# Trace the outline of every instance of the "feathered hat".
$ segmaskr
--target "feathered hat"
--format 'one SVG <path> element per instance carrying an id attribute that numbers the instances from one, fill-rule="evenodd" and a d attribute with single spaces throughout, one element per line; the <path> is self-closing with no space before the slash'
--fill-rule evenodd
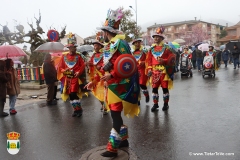
<path id="1" fill-rule="evenodd" d="M 74 46 L 72 47 L 77 47 L 78 45 L 77 46 L 77 41 L 74 33 L 73 35 L 71 31 L 68 35 L 67 43 L 69 43 L 64 47 L 70 48 L 68 47 Z"/>
<path id="2" fill-rule="evenodd" d="M 154 36 L 159 36 L 163 38 L 164 39 L 165 39 L 165 35 L 163 35 L 163 34 L 165 30 L 166 29 L 162 26 L 160 27 L 158 27 L 155 31 L 155 32 L 152 36 L 154 39 Z"/>
<path id="3" fill-rule="evenodd" d="M 96 35 L 96 39 L 91 43 L 94 44 L 98 44 L 102 46 L 103 47 L 104 47 L 104 43 L 103 45 L 104 41 L 103 32 L 97 32 Z"/>
<path id="4" fill-rule="evenodd" d="M 105 31 L 104 30 L 108 31 L 112 33 L 118 34 L 120 33 L 119 28 L 120 22 L 121 24 L 121 19 L 122 19 L 124 14 L 123 13 L 123 8 L 119 8 L 116 10 L 109 9 L 108 11 L 106 20 L 103 27 L 98 28 L 96 28 L 101 30 Z"/>

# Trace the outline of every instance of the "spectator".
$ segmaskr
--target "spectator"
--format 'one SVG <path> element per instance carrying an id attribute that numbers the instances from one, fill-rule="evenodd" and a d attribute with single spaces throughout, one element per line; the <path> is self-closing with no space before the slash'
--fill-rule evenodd
<path id="1" fill-rule="evenodd" d="M 192 60 L 193 68 L 196 69 L 196 48 L 192 53 Z"/>
<path id="2" fill-rule="evenodd" d="M 237 64 L 239 69 L 239 56 L 240 52 L 236 44 L 234 46 L 234 50 L 232 52 L 233 59 L 234 65 L 234 69 L 236 69 Z"/>
<path id="3" fill-rule="evenodd" d="M 180 53 L 180 49 L 179 48 L 176 52 L 176 58 L 175 71 L 178 72 L 179 72 L 178 66 L 179 66 Z"/>
<path id="4" fill-rule="evenodd" d="M 201 71 L 201 66 L 203 62 L 203 54 L 201 50 L 199 50 L 196 46 L 196 51 L 195 49 L 196 53 L 196 57 L 198 69 L 198 71 Z"/>
<path id="5" fill-rule="evenodd" d="M 7 95 L 9 95 L 9 104 L 10 108 L 9 110 L 10 114 L 16 114 L 17 112 L 15 108 L 15 104 L 16 104 L 17 97 L 20 93 L 20 82 L 18 80 L 17 73 L 16 69 L 13 68 L 14 64 L 12 59 L 8 59 L 6 60 L 5 61 L 6 65 L 6 69 L 10 76 L 9 82 L 7 86 Z"/>
<path id="6" fill-rule="evenodd" d="M 225 48 L 222 53 L 222 59 L 225 65 L 225 68 L 227 68 L 228 61 L 230 56 L 230 52 Z"/>
<path id="7" fill-rule="evenodd" d="M 222 51 L 220 50 L 215 51 L 218 53 L 216 53 L 217 61 L 218 69 L 220 67 L 221 63 Z"/>
<path id="8" fill-rule="evenodd" d="M 4 112 L 4 108 L 6 100 L 6 86 L 9 79 L 9 75 L 10 76 L 6 71 L 5 65 L 5 61 L 0 60 L 0 92 L 1 90 L 0 95 L 0 117 L 4 117 L 9 115 L 8 113 Z"/>
<path id="9" fill-rule="evenodd" d="M 43 70 L 46 83 L 48 87 L 47 98 L 47 104 L 49 105 L 53 105 L 57 104 L 56 100 L 54 100 L 55 88 L 55 82 L 59 81 L 57 79 L 57 73 L 55 67 L 51 61 L 51 55 L 48 53 L 47 53 L 44 58 Z"/>

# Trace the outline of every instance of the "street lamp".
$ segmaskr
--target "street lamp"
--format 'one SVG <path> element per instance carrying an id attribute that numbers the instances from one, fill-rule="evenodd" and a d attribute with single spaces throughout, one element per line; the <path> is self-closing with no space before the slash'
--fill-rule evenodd
<path id="1" fill-rule="evenodd" d="M 137 0 L 135 0 L 135 10 L 132 6 L 128 6 L 135 11 L 136 17 L 136 33 L 137 31 Z"/>

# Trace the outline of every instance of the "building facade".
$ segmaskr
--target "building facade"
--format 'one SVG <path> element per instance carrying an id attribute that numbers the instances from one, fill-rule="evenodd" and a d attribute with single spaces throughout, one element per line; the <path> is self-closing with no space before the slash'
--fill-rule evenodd
<path id="1" fill-rule="evenodd" d="M 225 44 L 231 41 L 240 41 L 240 22 L 237 23 L 237 24 L 233 26 L 227 27 L 225 29 L 227 33 L 227 36 L 224 37 L 218 40 L 219 43 L 221 44 Z"/>
<path id="2" fill-rule="evenodd" d="M 225 27 L 217 24 L 214 24 L 198 20 L 191 20 L 189 21 L 184 21 L 172 23 L 159 24 L 155 24 L 147 28 L 147 35 L 152 35 L 158 27 L 162 26 L 166 28 L 164 33 L 166 36 L 166 41 L 173 41 L 176 39 L 183 39 L 186 41 L 185 44 L 191 44 L 200 42 L 205 41 L 209 41 L 213 44 L 216 44 L 221 32 L 224 28 Z"/>

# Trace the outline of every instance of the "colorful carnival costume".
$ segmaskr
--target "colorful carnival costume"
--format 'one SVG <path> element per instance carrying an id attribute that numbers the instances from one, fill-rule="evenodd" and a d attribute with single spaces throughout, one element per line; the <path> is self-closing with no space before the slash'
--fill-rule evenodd
<path id="1" fill-rule="evenodd" d="M 215 50 L 214 49 L 213 45 L 209 45 L 209 51 L 206 52 L 206 56 L 212 56 L 214 61 L 214 65 L 213 63 L 214 67 L 214 70 L 218 70 L 219 66 L 218 68 L 218 62 L 216 54 L 217 54 Z"/>
<path id="2" fill-rule="evenodd" d="M 67 47 L 69 48 L 70 52 L 62 55 L 61 61 L 59 65 L 58 72 L 58 79 L 62 82 L 63 86 L 63 90 L 61 96 L 63 100 L 64 101 L 65 101 L 69 98 L 70 98 L 70 102 L 74 110 L 74 112 L 72 115 L 73 117 L 78 116 L 79 118 L 82 114 L 81 100 L 82 94 L 80 87 L 82 83 L 82 82 L 79 77 L 83 74 L 85 66 L 84 61 L 80 55 L 76 53 L 76 49 L 77 45 L 75 44 L 76 40 L 73 34 L 69 34 L 68 44 Z"/>
<path id="3" fill-rule="evenodd" d="M 184 50 L 184 52 L 180 55 L 181 57 L 180 69 L 181 73 L 181 77 L 185 75 L 185 76 L 189 77 L 188 76 L 192 77 L 192 64 L 191 60 L 192 58 L 192 54 L 193 53 L 189 52 L 189 48 L 187 47 L 185 47 Z"/>
<path id="4" fill-rule="evenodd" d="M 105 81 L 107 88 L 107 107 L 109 108 L 113 122 L 113 127 L 110 134 L 109 141 L 107 145 L 107 151 L 101 154 L 102 156 L 107 157 L 117 157 L 117 151 L 119 147 L 128 147 L 128 140 L 127 142 L 128 135 L 127 126 L 123 125 L 123 121 L 121 115 L 122 110 L 124 110 L 124 115 L 133 117 L 138 115 L 140 111 L 138 104 L 138 98 L 140 89 L 138 79 L 139 81 L 137 70 L 137 64 L 134 65 L 136 69 L 132 75 L 127 77 L 123 78 L 124 75 L 120 75 L 120 73 L 127 73 L 132 71 L 134 66 L 130 63 L 129 59 L 134 60 L 131 62 L 136 62 L 134 58 L 131 54 L 130 48 L 127 42 L 123 40 L 126 36 L 117 34 L 121 31 L 118 30 L 121 18 L 123 17 L 122 9 L 117 9 L 116 11 L 112 10 L 109 10 L 107 19 L 104 26 L 99 29 L 104 30 L 104 38 L 106 42 L 108 42 L 104 48 L 103 55 L 103 64 L 104 62 L 103 70 L 105 71 L 105 75 L 101 79 Z"/>
<path id="5" fill-rule="evenodd" d="M 149 78 L 151 75 L 151 79 L 150 81 L 152 84 L 153 101 L 154 105 L 151 109 L 152 112 L 156 111 L 159 107 L 158 103 L 159 99 L 158 89 L 161 85 L 163 92 L 163 100 L 164 104 L 162 110 L 164 111 L 168 110 L 169 106 L 168 107 L 169 97 L 169 91 L 173 86 L 174 64 L 175 66 L 175 55 L 166 44 L 163 43 L 164 35 L 163 36 L 164 28 L 162 27 L 157 29 L 155 34 L 151 35 L 154 39 L 157 35 L 156 39 L 160 39 L 158 43 L 159 44 L 153 44 L 148 53 L 147 52 L 146 67 L 146 73 L 147 71 Z"/>
<path id="6" fill-rule="evenodd" d="M 102 105 L 101 110 L 105 115 L 107 110 L 105 107 L 105 103 L 104 102 L 106 98 L 106 91 L 104 85 L 104 81 L 100 81 L 100 79 L 104 74 L 104 70 L 100 69 L 103 67 L 103 54 L 102 49 L 104 46 L 102 42 L 104 40 L 101 32 L 98 32 L 96 35 L 96 40 L 93 42 L 92 43 L 94 46 L 94 52 L 88 63 L 89 69 L 89 75 L 90 81 L 86 86 L 85 88 L 90 89 L 91 89 L 94 96 L 100 101 L 101 105 Z"/>
<path id="7" fill-rule="evenodd" d="M 149 93 L 147 89 L 148 76 L 145 74 L 146 66 L 145 67 L 146 56 L 147 50 L 141 45 L 142 39 L 138 38 L 132 41 L 133 48 L 133 53 L 132 53 L 136 60 L 138 64 L 139 81 L 140 86 L 144 95 L 146 99 L 144 100 L 147 102 L 149 102 Z"/>

